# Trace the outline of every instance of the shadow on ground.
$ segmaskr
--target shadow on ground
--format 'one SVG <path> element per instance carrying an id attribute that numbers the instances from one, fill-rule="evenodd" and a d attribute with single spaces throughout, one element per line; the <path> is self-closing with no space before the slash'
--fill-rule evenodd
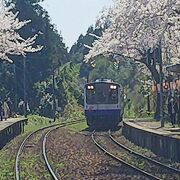
<path id="1" fill-rule="evenodd" d="M 101 132 L 106 132 L 110 130 L 114 132 L 115 132 L 120 130 L 122 126 L 111 127 L 107 127 L 103 126 L 105 127 L 101 126 L 103 127 L 92 127 L 84 128 L 86 129 L 82 130 L 83 133 L 83 131 L 94 132 L 92 131 Z"/>

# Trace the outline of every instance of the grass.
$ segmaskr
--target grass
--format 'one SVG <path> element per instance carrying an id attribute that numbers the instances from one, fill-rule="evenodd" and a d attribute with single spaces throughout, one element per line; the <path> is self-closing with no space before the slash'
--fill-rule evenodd
<path id="1" fill-rule="evenodd" d="M 53 120 L 49 118 L 43 117 L 36 115 L 31 115 L 29 116 L 28 117 L 28 123 L 25 127 L 25 133 L 26 133 L 37 130 L 38 129 L 42 127 L 48 126 L 48 125 L 52 124 L 56 124 L 60 122 L 61 121 L 63 120 L 58 120 L 55 122 L 53 122 Z"/>
<path id="2" fill-rule="evenodd" d="M 71 114 L 70 118 L 67 116 L 63 118 L 59 119 L 58 118 L 56 122 L 53 122 L 53 120 L 49 118 L 42 117 L 37 115 L 32 115 L 28 116 L 28 124 L 25 126 L 24 133 L 20 135 L 15 138 L 2 149 L 0 151 L 0 180 L 13 180 L 15 176 L 14 171 L 15 158 L 17 150 L 20 144 L 26 136 L 27 134 L 40 128 L 43 127 L 47 126 L 51 124 L 58 124 L 62 122 L 72 121 L 76 119 L 81 119 L 85 118 L 83 117 L 81 108 L 80 107 L 77 111 L 73 109 L 73 113 L 68 110 L 66 111 L 67 115 Z M 81 122 L 83 123 L 78 123 L 77 125 L 73 125 L 69 126 L 70 129 L 75 132 L 85 129 L 87 127 L 85 122 Z M 36 158 L 32 158 L 33 163 L 35 159 Z M 32 179 L 36 179 L 33 175 L 32 178 Z M 32 172 L 29 172 L 29 176 L 31 173 L 34 174 Z"/>
<path id="3" fill-rule="evenodd" d="M 17 146 L 19 143 L 23 138 L 23 135 L 22 137 L 14 139 L 7 145 L 1 150 L 0 151 L 0 180 L 9 180 L 14 179 L 14 171 L 15 157 L 17 149 Z"/>
<path id="4" fill-rule="evenodd" d="M 69 124 L 68 129 L 74 132 L 78 132 L 83 130 L 87 128 L 88 128 L 87 124 L 84 120 L 83 122 L 81 122 L 77 124 L 70 125 Z"/>
<path id="5" fill-rule="evenodd" d="M 14 179 L 14 170 L 15 158 L 17 150 L 19 146 L 20 142 L 22 142 L 25 137 L 27 134 L 40 128 L 46 126 L 48 126 L 52 121 L 51 119 L 42 117 L 35 115 L 30 115 L 32 116 L 28 116 L 28 123 L 25 127 L 25 130 L 23 134 L 18 136 L 15 138 L 2 149 L 0 151 L 0 180 L 9 180 Z M 55 123 L 58 123 L 62 120 L 59 120 Z"/>
<path id="6" fill-rule="evenodd" d="M 35 149 L 30 149 L 21 155 L 21 172 L 23 172 L 22 179 L 38 179 L 51 179 L 51 178 L 48 172 L 44 166 L 44 163 L 41 162 L 44 162 L 41 153 L 42 153 L 41 150 L 40 146 L 38 147 L 37 145 L 38 145 L 41 138 L 41 132 L 36 136 L 33 138 L 33 144 L 36 144 L 35 147 Z M 32 141 L 30 141 L 31 142 L 32 144 Z"/>

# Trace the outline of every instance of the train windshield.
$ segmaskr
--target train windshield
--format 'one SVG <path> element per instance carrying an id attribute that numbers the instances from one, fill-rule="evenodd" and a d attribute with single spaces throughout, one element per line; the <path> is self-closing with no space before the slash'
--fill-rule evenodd
<path id="1" fill-rule="evenodd" d="M 87 104 L 117 104 L 118 102 L 118 87 L 117 85 L 113 85 L 108 83 L 96 83 L 94 84 L 88 85 L 86 88 L 86 98 Z"/>

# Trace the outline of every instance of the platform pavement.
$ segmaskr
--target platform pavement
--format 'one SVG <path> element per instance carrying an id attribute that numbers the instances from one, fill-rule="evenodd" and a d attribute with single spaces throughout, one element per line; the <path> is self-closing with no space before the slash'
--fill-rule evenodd
<path id="1" fill-rule="evenodd" d="M 157 121 L 144 120 L 143 122 L 143 119 L 135 119 L 131 120 L 129 119 L 126 123 L 139 129 L 143 129 L 143 130 L 151 132 L 159 135 L 163 135 L 172 137 L 180 139 L 180 127 L 177 126 L 177 124 L 175 128 L 174 129 L 170 123 L 165 123 L 164 127 L 161 127 L 161 122 Z"/>
<path id="2" fill-rule="evenodd" d="M 8 118 L 5 122 L 4 118 L 3 121 L 0 121 L 0 131 L 1 131 L 6 128 L 12 125 L 13 124 L 21 121 L 26 119 L 28 119 L 23 117 L 19 117 L 17 118 Z"/>

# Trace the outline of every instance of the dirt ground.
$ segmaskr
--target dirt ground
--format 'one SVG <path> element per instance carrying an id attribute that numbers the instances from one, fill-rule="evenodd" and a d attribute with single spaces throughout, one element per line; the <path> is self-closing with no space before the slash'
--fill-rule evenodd
<path id="1" fill-rule="evenodd" d="M 47 150 L 48 148 L 48 156 L 50 161 L 52 165 L 55 170 L 56 174 L 58 174 L 60 179 L 89 179 L 87 180 L 94 179 L 99 179 L 97 180 L 105 179 L 109 180 L 110 179 L 126 179 L 130 180 L 141 179 L 146 179 L 135 172 L 131 169 L 119 163 L 118 163 L 106 156 L 100 151 L 97 148 L 92 142 L 91 137 L 85 133 L 82 134 L 78 133 L 73 133 L 66 129 L 60 129 L 50 135 L 48 139 Z"/>

